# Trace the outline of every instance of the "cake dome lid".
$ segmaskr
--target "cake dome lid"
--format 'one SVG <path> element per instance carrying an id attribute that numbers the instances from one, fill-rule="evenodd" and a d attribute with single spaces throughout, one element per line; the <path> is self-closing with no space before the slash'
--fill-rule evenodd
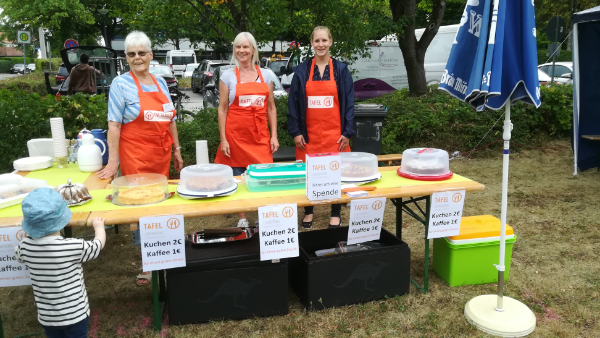
<path id="1" fill-rule="evenodd" d="M 118 187 L 125 186 L 130 187 L 145 186 L 157 184 L 162 183 L 166 184 L 167 176 L 155 173 L 139 173 L 130 175 L 122 176 L 112 181 L 113 188 Z"/>
<path id="2" fill-rule="evenodd" d="M 373 154 L 364 152 L 344 152 L 340 154 L 341 156 L 342 162 L 348 161 L 355 162 L 370 161 L 374 160 L 377 161 L 377 156 Z"/>
<path id="3" fill-rule="evenodd" d="M 219 164 L 201 164 L 195 165 L 188 166 L 182 169 L 182 174 L 189 173 L 195 176 L 208 176 L 223 175 L 227 175 L 232 176 L 233 171 L 230 166 Z"/>

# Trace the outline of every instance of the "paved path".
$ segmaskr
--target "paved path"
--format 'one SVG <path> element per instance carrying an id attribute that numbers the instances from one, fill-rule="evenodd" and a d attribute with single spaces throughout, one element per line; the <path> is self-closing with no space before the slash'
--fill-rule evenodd
<path id="1" fill-rule="evenodd" d="M 188 101 L 183 103 L 183 107 L 187 110 L 195 113 L 203 108 L 203 98 L 201 94 L 199 93 L 193 93 L 191 90 L 183 92 L 186 94 L 191 98 Z"/>
<path id="2" fill-rule="evenodd" d="M 19 76 L 21 74 L 12 74 L 4 73 L 0 73 L 0 81 L 3 80 L 13 77 Z"/>

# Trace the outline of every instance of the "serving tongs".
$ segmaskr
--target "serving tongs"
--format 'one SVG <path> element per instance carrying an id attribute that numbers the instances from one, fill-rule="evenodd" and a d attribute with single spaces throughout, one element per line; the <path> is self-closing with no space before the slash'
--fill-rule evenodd
<path id="1" fill-rule="evenodd" d="M 190 240 L 192 244 L 206 244 L 213 243 L 230 242 L 248 239 L 250 238 L 258 232 L 258 229 L 254 227 L 241 227 L 237 228 L 228 228 L 206 229 L 196 232 L 186 236 L 185 238 Z"/>

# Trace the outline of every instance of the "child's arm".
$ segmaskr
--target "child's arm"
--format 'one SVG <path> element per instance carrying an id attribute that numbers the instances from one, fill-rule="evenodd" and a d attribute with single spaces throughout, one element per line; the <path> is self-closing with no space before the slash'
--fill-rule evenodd
<path id="1" fill-rule="evenodd" d="M 106 240 L 106 235 L 104 226 L 105 222 L 105 218 L 100 217 L 97 217 L 93 218 L 93 227 L 95 231 L 95 241 L 96 239 L 100 240 L 101 244 L 101 249 L 104 248 Z"/>

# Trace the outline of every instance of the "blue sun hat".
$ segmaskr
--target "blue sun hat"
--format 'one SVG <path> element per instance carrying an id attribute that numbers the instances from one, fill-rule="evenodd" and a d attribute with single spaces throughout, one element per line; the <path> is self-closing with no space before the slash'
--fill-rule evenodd
<path id="1" fill-rule="evenodd" d="M 22 210 L 24 218 L 21 225 L 24 231 L 33 238 L 40 238 L 56 232 L 64 228 L 68 223 L 72 217 L 72 213 L 61 195 L 52 188 L 37 188 L 26 196 L 22 203 Z"/>

